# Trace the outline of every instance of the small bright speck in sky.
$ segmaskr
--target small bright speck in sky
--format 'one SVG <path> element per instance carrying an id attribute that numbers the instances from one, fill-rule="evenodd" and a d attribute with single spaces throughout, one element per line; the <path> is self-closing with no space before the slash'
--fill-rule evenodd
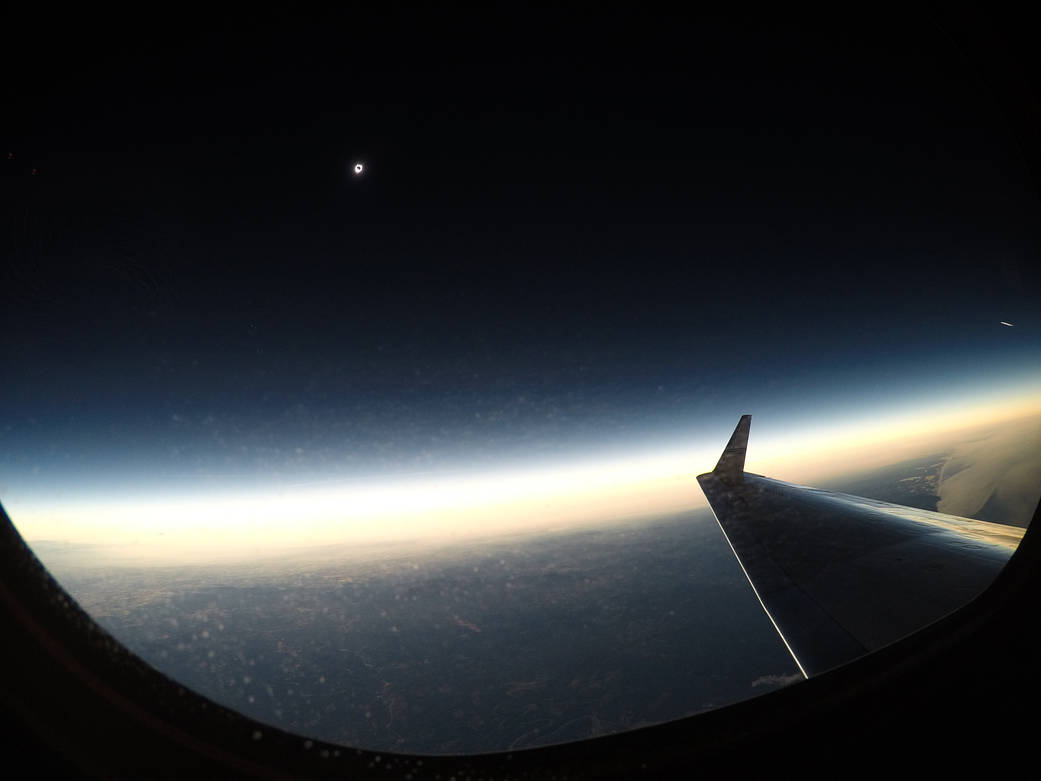
<path id="1" fill-rule="evenodd" d="M 1000 321 L 1000 324 L 1004 326 L 1010 327 L 1014 327 L 1012 323 L 1005 321 Z"/>
<path id="2" fill-rule="evenodd" d="M 363 164 L 359 162 L 353 166 L 353 170 L 356 175 L 358 175 L 362 173 L 364 169 Z"/>

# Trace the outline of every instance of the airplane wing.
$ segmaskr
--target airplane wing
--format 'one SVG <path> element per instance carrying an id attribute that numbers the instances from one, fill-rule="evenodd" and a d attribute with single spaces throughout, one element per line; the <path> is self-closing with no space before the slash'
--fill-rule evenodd
<path id="1" fill-rule="evenodd" d="M 697 477 L 722 530 L 771 621 L 807 678 L 900 639 L 968 603 L 991 583 L 1022 539 L 1024 529 L 937 513 L 778 481 L 743 471 L 751 418 L 743 415 L 714 470 Z"/>

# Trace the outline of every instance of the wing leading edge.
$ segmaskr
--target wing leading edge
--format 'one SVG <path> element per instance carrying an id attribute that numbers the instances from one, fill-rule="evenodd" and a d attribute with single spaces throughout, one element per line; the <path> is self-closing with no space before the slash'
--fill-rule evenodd
<path id="1" fill-rule="evenodd" d="M 1018 545 L 1024 529 L 947 515 L 778 481 L 743 471 L 751 418 L 743 415 L 714 470 L 697 477 L 722 530 L 766 612 L 805 676 L 817 674 L 884 646 L 936 620 L 966 604 L 990 584 Z"/>

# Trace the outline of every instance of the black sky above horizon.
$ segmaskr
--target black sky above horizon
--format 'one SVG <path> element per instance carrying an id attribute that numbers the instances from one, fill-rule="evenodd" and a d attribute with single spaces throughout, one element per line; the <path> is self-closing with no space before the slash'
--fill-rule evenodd
<path id="1" fill-rule="evenodd" d="M 749 411 L 818 407 L 874 395 L 879 404 L 917 384 L 993 378 L 1038 366 L 1038 206 L 1013 140 L 979 76 L 937 28 L 815 22 L 680 21 L 610 6 L 595 18 L 572 12 L 386 10 L 287 20 L 274 16 L 178 19 L 131 36 L 100 18 L 28 25 L 11 50 L 4 179 L 3 345 L 6 472 L 17 477 L 39 468 L 201 470 L 342 462 L 390 465 L 520 450 L 540 454 L 584 442 L 650 436 Z"/>

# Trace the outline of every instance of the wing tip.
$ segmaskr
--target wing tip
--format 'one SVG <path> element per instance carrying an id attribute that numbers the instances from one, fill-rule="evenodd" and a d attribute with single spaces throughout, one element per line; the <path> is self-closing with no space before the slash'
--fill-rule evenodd
<path id="1" fill-rule="evenodd" d="M 744 473 L 744 466 L 750 429 L 751 414 L 743 414 L 740 419 L 728 443 L 711 473 L 727 480 L 741 481 Z"/>

